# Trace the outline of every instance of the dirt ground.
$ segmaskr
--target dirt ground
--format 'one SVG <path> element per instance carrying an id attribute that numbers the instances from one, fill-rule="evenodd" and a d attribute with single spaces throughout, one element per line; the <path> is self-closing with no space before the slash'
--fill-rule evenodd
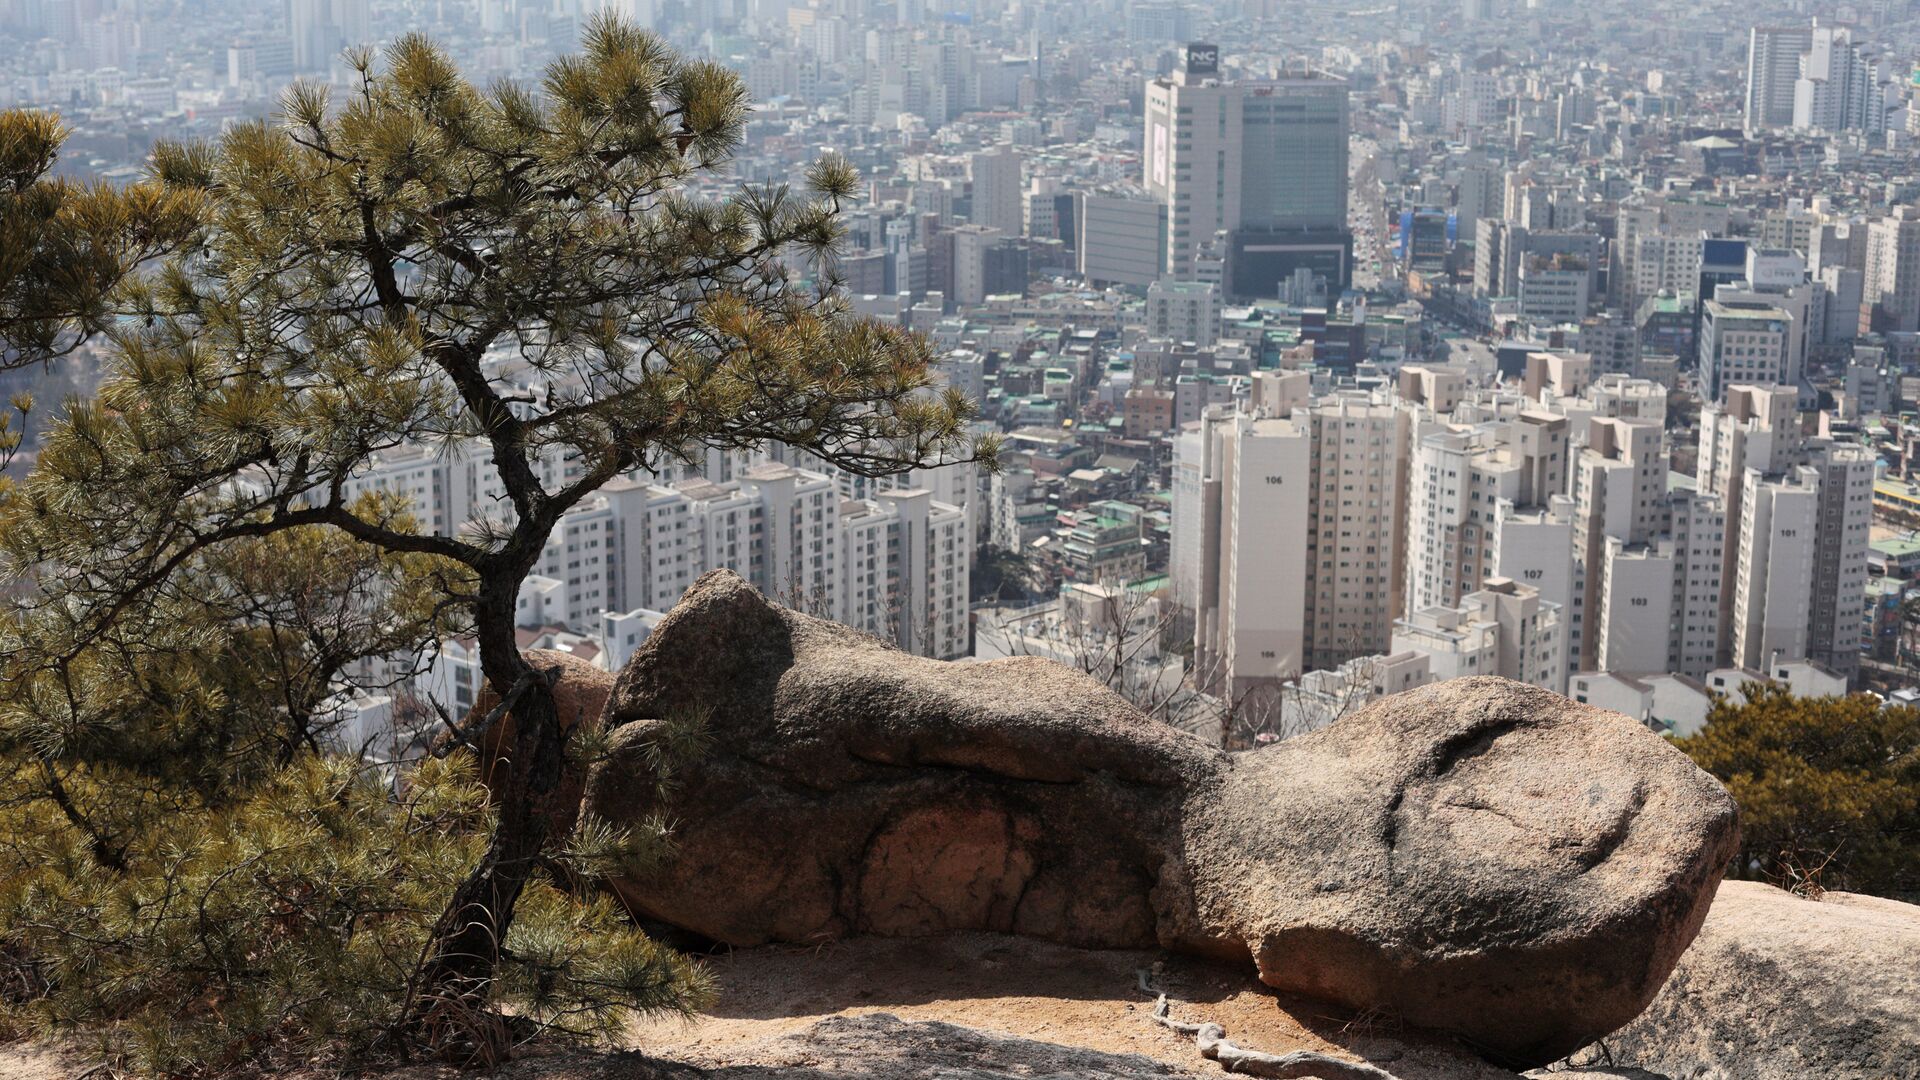
<path id="1" fill-rule="evenodd" d="M 968 933 L 916 939 L 854 939 L 815 949 L 773 947 L 741 951 L 710 962 L 721 989 L 716 1006 L 695 1021 L 665 1020 L 635 1025 L 630 1046 L 644 1053 L 700 1065 L 751 1064 L 756 1046 L 833 1016 L 889 1013 L 908 1021 L 931 1020 L 1111 1053 L 1136 1054 L 1210 1075 L 1219 1070 L 1198 1057 L 1190 1041 L 1148 1021 L 1151 1001 L 1137 990 L 1137 970 L 1158 964 L 1153 981 L 1169 993 L 1175 1018 L 1217 1022 L 1243 1047 L 1276 1052 L 1304 1049 L 1374 1060 L 1407 1080 L 1491 1080 L 1514 1075 L 1479 1063 L 1443 1043 L 1310 1002 L 1282 999 L 1245 971 L 1148 953 L 1077 950 L 996 935 Z"/>
<path id="2" fill-rule="evenodd" d="M 1200 1058 L 1190 1041 L 1149 1021 L 1152 1000 L 1137 990 L 1137 971 L 1144 966 L 1169 994 L 1175 1019 L 1217 1022 L 1242 1047 L 1273 1052 L 1307 1049 L 1375 1062 L 1402 1080 L 1514 1080 L 1515 1074 L 1485 1065 L 1446 1042 L 1387 1022 L 1344 1015 L 1324 1005 L 1279 996 L 1253 979 L 1251 971 L 1151 953 L 1076 950 L 1000 935 L 965 933 L 918 939 L 852 939 L 815 948 L 775 947 L 742 950 L 706 960 L 720 987 L 714 1007 L 696 1019 L 655 1019 L 634 1024 L 619 1050 L 538 1049 L 496 1075 L 529 1080 L 636 1080 L 687 1073 L 673 1066 L 728 1070 L 765 1065 L 765 1075 L 779 1075 L 794 1056 L 794 1039 L 824 1019 L 888 1012 L 904 1021 L 933 1021 L 1105 1053 L 1141 1055 L 1202 1078 L 1223 1075 L 1216 1065 Z M 89 1063 L 39 1047 L 0 1045 L 0 1080 L 77 1080 Z M 390 1072 L 388 1080 L 447 1080 L 461 1074 L 441 1067 Z"/>

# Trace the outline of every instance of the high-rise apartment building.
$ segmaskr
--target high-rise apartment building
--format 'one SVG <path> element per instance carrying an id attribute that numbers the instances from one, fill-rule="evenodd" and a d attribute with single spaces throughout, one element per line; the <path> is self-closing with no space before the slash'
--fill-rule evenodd
<path id="1" fill-rule="evenodd" d="M 1539 589 L 1497 577 L 1453 606 L 1434 606 L 1416 610 L 1395 624 L 1391 654 L 1417 653 L 1426 659 L 1429 673 L 1435 680 L 1494 674 L 1563 693 L 1566 683 L 1561 637 L 1562 607 L 1541 597 Z"/>
<path id="2" fill-rule="evenodd" d="M 1528 410 L 1511 419 L 1435 431 L 1420 439 L 1412 451 L 1406 538 L 1406 601 L 1409 612 L 1435 606 L 1452 607 L 1490 578 L 1520 573 L 1519 567 L 1499 567 L 1501 525 L 1521 512 L 1542 510 L 1566 490 L 1569 420 L 1545 411 Z M 1526 580 L 1522 583 L 1538 585 L 1542 579 Z"/>
<path id="3" fill-rule="evenodd" d="M 1677 490 L 1659 498 L 1660 531 L 1638 541 L 1603 535 L 1598 558 L 1583 568 L 1586 581 L 1583 652 L 1588 658 L 1579 669 L 1634 673 L 1676 672 L 1700 678 L 1711 669 L 1716 646 L 1722 590 L 1720 574 L 1726 518 L 1718 498 Z"/>
<path id="4" fill-rule="evenodd" d="M 1813 30 L 1807 51 L 1799 58 L 1794 90 L 1793 127 L 1832 132 L 1848 130 L 1878 132 L 1885 129 L 1886 109 L 1884 78 L 1879 63 L 1854 44 L 1848 30 L 1820 26 Z"/>
<path id="5" fill-rule="evenodd" d="M 1661 498 L 1665 491 L 1666 462 L 1664 432 L 1660 424 L 1648 421 L 1598 418 L 1589 420 L 1586 444 L 1572 461 L 1571 496 L 1574 502 L 1573 551 L 1576 590 L 1570 634 L 1571 657 L 1579 670 L 1600 670 L 1600 643 L 1611 635 L 1597 617 L 1608 582 L 1609 541 L 1617 542 L 1623 551 L 1646 546 L 1658 538 L 1662 521 Z"/>
<path id="6" fill-rule="evenodd" d="M 1307 670 L 1334 668 L 1348 659 L 1386 651 L 1390 643 L 1393 617 L 1403 609 L 1404 554 L 1403 535 L 1407 501 L 1410 416 L 1383 396 L 1345 390 L 1294 411 L 1295 424 L 1304 423 L 1311 435 L 1310 535 L 1308 552 L 1311 562 L 1307 610 Z"/>
<path id="7" fill-rule="evenodd" d="M 1874 459 L 1868 447 L 1804 432 L 1792 387 L 1731 386 L 1724 404 L 1702 410 L 1698 486 L 1724 500 L 1730 536 L 1723 561 L 1725 583 L 1718 662 L 1767 671 L 1780 662 L 1810 659 L 1848 676 L 1858 668 L 1859 626 L 1864 610 Z"/>
<path id="8" fill-rule="evenodd" d="M 1177 529 L 1189 531 L 1197 548 L 1196 597 L 1195 678 L 1208 689 L 1236 696 L 1309 670 L 1306 607 L 1311 490 L 1311 433 L 1289 418 L 1228 413 L 1208 416 L 1200 432 L 1206 470 L 1199 505 L 1203 517 L 1175 522 Z"/>
<path id="9" fill-rule="evenodd" d="M 1920 208 L 1901 206 L 1885 217 L 1868 225 L 1862 286 L 1862 303 L 1872 307 L 1872 321 L 1876 330 L 1905 332 L 1920 329 Z"/>
<path id="10" fill-rule="evenodd" d="M 1721 403 L 1709 403 L 1702 409 L 1696 470 L 1698 491 L 1720 497 L 1730 524 L 1736 531 L 1724 548 L 1721 577 L 1730 596 L 1738 575 L 1738 527 L 1744 516 L 1745 475 L 1749 468 L 1763 474 L 1779 474 L 1798 457 L 1804 438 L 1798 425 L 1797 396 L 1792 387 L 1755 385 L 1730 386 Z M 1731 664 L 1732 612 L 1730 605 L 1721 612 L 1716 664 Z"/>
<path id="11" fill-rule="evenodd" d="M 1193 596 L 1197 619 L 1196 670 L 1205 682 L 1235 692 L 1387 650 L 1395 617 L 1402 607 L 1402 530 L 1411 415 L 1382 396 L 1353 390 L 1308 400 L 1306 375 L 1262 373 L 1243 408 L 1210 410 L 1196 435 L 1178 442 L 1176 469 L 1187 478 L 1175 501 L 1176 569 L 1185 580 L 1177 589 Z"/>
<path id="12" fill-rule="evenodd" d="M 968 582 L 975 538 L 969 505 L 936 497 L 964 498 L 971 465 L 944 466 L 914 474 L 927 485 L 870 491 L 867 498 L 848 498 L 829 474 L 766 461 L 719 459 L 703 471 L 732 478 L 716 480 L 703 475 L 617 477 L 574 508 L 557 525 L 519 598 L 522 625 L 562 625 L 586 631 L 605 613 L 669 609 L 702 572 L 721 567 L 733 569 L 762 591 L 790 605 L 867 631 L 923 655 L 954 657 L 966 654 Z M 439 535 L 454 535 L 505 503 L 478 443 L 440 453 L 408 446 L 384 453 L 343 489 L 349 499 L 377 490 L 408 499 L 424 527 Z M 578 477 L 578 466 L 542 456 L 533 465 L 550 490 Z"/>

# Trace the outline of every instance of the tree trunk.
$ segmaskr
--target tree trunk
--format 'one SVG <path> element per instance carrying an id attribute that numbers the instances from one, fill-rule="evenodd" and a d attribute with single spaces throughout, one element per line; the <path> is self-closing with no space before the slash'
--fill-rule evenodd
<path id="1" fill-rule="evenodd" d="M 534 676 L 512 707 L 513 735 L 510 760 L 493 774 L 502 781 L 493 793 L 498 817 L 488 850 L 467 878 L 458 886 L 435 927 L 434 940 L 415 979 L 416 995 L 404 1018 L 405 1026 L 428 1036 L 430 1043 L 441 1045 L 473 1031 L 486 1008 L 505 937 L 518 899 L 548 843 L 548 806 L 563 774 L 564 748 L 551 686 Z M 533 669 L 519 651 L 515 633 L 515 604 L 521 575 L 495 572 L 482 575 L 475 617 L 484 677 L 503 702 Z"/>

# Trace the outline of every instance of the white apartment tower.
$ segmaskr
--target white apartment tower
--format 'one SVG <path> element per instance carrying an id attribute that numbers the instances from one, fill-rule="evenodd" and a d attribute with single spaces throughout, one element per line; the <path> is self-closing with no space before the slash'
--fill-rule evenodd
<path id="1" fill-rule="evenodd" d="M 1176 591 L 1192 596 L 1196 619 L 1196 669 L 1207 684 L 1235 693 L 1388 649 L 1393 617 L 1401 608 L 1401 525 L 1404 517 L 1410 412 L 1357 390 L 1307 401 L 1305 375 L 1260 374 L 1250 401 L 1240 410 L 1210 409 L 1195 432 L 1178 440 L 1174 521 Z"/>
<path id="2" fill-rule="evenodd" d="M 1724 501 L 1730 536 L 1723 560 L 1726 585 L 1717 662 L 1765 670 L 1778 662 L 1810 659 L 1848 676 L 1857 670 L 1859 627 L 1864 608 L 1874 460 L 1868 447 L 1804 433 L 1792 387 L 1739 385 L 1729 388 L 1726 403 L 1702 410 L 1698 487 Z"/>
<path id="3" fill-rule="evenodd" d="M 1888 330 L 1909 332 L 1920 328 L 1920 208 L 1904 206 L 1895 208 L 1892 213 L 1868 226 L 1862 289 L 1862 304 L 1872 305 Z"/>
<path id="4" fill-rule="evenodd" d="M 1648 545 L 1658 537 L 1662 523 L 1660 501 L 1665 492 L 1666 459 L 1663 427 L 1657 423 L 1597 417 L 1588 421 L 1587 443 L 1573 460 L 1571 495 L 1574 503 L 1573 550 L 1576 589 L 1570 635 L 1570 655 L 1578 670 L 1598 670 L 1600 642 L 1609 636 L 1601 622 L 1602 596 L 1608 583 L 1609 541 L 1617 541 L 1622 551 Z"/>
<path id="5" fill-rule="evenodd" d="M 1563 693 L 1567 681 L 1560 638 L 1562 629 L 1561 606 L 1543 599 L 1537 589 L 1502 578 L 1493 578 L 1483 588 L 1466 596 L 1458 606 L 1434 606 L 1418 610 L 1396 623 L 1392 641 L 1393 656 L 1411 652 L 1424 656 L 1435 680 L 1494 674 Z"/>
<path id="6" fill-rule="evenodd" d="M 1543 509 L 1566 489 L 1569 422 L 1564 416 L 1528 409 L 1511 420 L 1495 420 L 1469 428 L 1452 427 L 1426 434 L 1412 450 L 1406 538 L 1406 600 L 1408 612 L 1435 606 L 1453 607 L 1490 577 L 1513 575 L 1496 565 L 1500 522 L 1514 518 L 1519 511 Z"/>
<path id="7" fill-rule="evenodd" d="M 1311 432 L 1287 418 L 1216 412 L 1202 421 L 1202 439 L 1207 442 L 1208 492 L 1200 501 L 1208 517 L 1191 525 L 1200 542 L 1195 664 L 1196 677 L 1214 690 L 1236 696 L 1309 670 L 1307 660 L 1306 582 L 1309 574 L 1308 530 L 1312 484 Z"/>
<path id="8" fill-rule="evenodd" d="M 1401 540 L 1406 516 L 1411 416 L 1385 400 L 1360 391 L 1343 391 L 1294 411 L 1294 422 L 1311 432 L 1310 524 L 1306 670 L 1331 669 L 1352 658 L 1384 652 L 1390 645 L 1393 616 L 1403 609 L 1404 546 Z"/>
<path id="9" fill-rule="evenodd" d="M 1885 94 L 1880 66 L 1852 42 L 1849 30 L 1819 27 L 1813 29 L 1808 50 L 1798 58 L 1798 76 L 1794 85 L 1793 127 L 1831 132 L 1850 130 L 1877 133 L 1885 128 Z"/>

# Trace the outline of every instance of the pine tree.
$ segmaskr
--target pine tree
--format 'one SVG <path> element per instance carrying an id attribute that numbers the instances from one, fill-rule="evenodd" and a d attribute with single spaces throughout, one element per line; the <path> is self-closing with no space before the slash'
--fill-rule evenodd
<path id="1" fill-rule="evenodd" d="M 0 346 L 0 367 L 47 361 L 86 332 L 103 331 L 113 315 L 110 299 L 117 285 L 140 263 L 168 254 L 191 238 L 202 209 L 198 193 L 148 182 L 117 189 L 104 185 L 88 186 L 47 177 L 67 134 L 55 116 L 47 113 L 16 110 L 0 113 Z"/>
<path id="2" fill-rule="evenodd" d="M 688 61 L 617 18 L 590 23 L 580 55 L 555 61 L 538 92 L 511 84 L 476 89 L 430 41 L 410 35 L 383 52 L 351 54 L 357 84 L 337 100 L 325 86 L 297 85 L 285 95 L 283 123 L 238 125 L 212 144 L 160 144 L 145 183 L 83 196 L 114 208 L 47 230 L 24 265 L 0 267 L 0 335 L 19 355 L 50 356 L 81 335 L 104 335 L 112 371 L 96 400 L 71 404 L 51 428 L 31 477 L 0 504 L 0 544 L 9 578 L 33 585 L 10 622 L 4 693 L 15 736 L 54 784 L 71 760 L 162 770 L 191 766 L 154 747 L 168 720 L 219 712 L 193 635 L 218 622 L 234 634 L 271 632 L 271 620 L 244 606 L 247 575 L 219 576 L 235 556 L 292 537 L 324 537 L 374 554 L 381 602 L 410 595 L 408 628 L 438 627 L 452 605 L 477 638 L 485 681 L 516 718 L 485 846 L 446 895 L 406 982 L 403 1037 L 433 1041 L 485 1014 L 504 983 L 542 968 L 509 955 L 528 883 L 567 838 L 547 835 L 567 748 L 548 687 L 515 646 L 516 598 L 560 517 L 610 479 L 723 450 L 783 442 L 860 475 L 883 475 L 958 456 L 991 457 L 993 446 L 966 433 L 973 405 L 933 386 L 933 351 L 922 336 L 852 317 L 833 283 L 840 210 L 859 182 L 845 161 L 829 155 L 806 170 L 805 183 L 721 190 L 719 173 L 740 142 L 750 103 L 738 77 L 713 63 Z M 477 442 L 505 500 L 502 514 L 452 536 L 425 531 L 392 503 L 348 499 L 349 481 L 383 450 Z M 74 190 L 44 180 L 58 133 L 40 121 L 8 113 L 0 131 L 40 131 L 39 142 L 6 143 L 7 222 L 62 220 L 37 201 Z M 64 816 L 110 867 L 126 847 L 69 797 Z M 131 672 L 116 658 L 130 648 L 143 659 L 127 692 L 141 708 L 96 710 L 85 704 Z M 206 580 L 221 580 L 230 619 L 177 618 Z M 280 747 L 307 743 L 294 709 L 275 710 Z M 390 632 L 354 639 L 336 653 L 377 651 Z M 542 462 L 565 461 L 565 482 L 543 482 Z M 485 717 L 454 733 L 471 742 Z"/>
<path id="3" fill-rule="evenodd" d="M 1832 888 L 1903 897 L 1920 895 L 1920 708 L 1887 705 L 1872 695 L 1799 699 L 1778 684 L 1758 683 L 1745 687 L 1743 704 L 1718 699 L 1700 732 L 1676 742 L 1695 762 L 1724 782 L 1740 807 L 1743 849 L 1732 872 L 1803 889 Z"/>

